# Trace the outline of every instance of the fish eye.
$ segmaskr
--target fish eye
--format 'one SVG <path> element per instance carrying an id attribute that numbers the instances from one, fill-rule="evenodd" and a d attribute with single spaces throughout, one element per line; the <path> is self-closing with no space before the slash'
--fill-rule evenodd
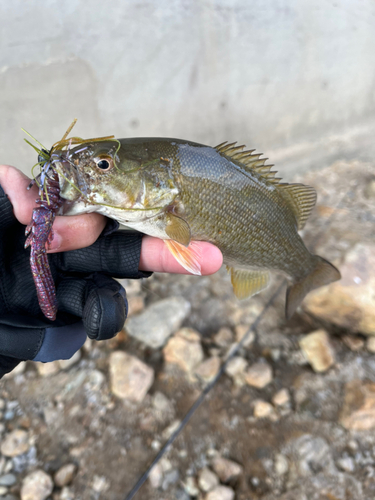
<path id="1" fill-rule="evenodd" d="M 111 157 L 107 156 L 103 157 L 98 157 L 94 159 L 95 162 L 97 167 L 101 170 L 104 171 L 106 171 L 110 170 L 113 166 L 113 161 Z"/>

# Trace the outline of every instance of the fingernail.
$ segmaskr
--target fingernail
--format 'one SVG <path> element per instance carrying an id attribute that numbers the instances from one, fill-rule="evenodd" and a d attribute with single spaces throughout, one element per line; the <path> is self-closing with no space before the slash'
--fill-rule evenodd
<path id="1" fill-rule="evenodd" d="M 46 244 L 47 251 L 48 253 L 55 252 L 59 250 L 62 244 L 62 240 L 63 242 L 61 235 L 55 232 L 54 231 L 52 240 Z"/>

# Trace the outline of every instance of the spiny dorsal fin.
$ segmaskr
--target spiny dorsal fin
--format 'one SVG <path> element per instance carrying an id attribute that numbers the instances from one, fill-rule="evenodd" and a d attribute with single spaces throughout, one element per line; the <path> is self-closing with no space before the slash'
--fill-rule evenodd
<path id="1" fill-rule="evenodd" d="M 276 172 L 270 172 L 270 170 L 273 165 L 264 165 L 268 158 L 264 158 L 260 159 L 262 153 L 252 154 L 256 149 L 242 151 L 245 147 L 244 145 L 236 146 L 236 142 L 228 144 L 227 142 L 224 142 L 215 147 L 218 152 L 239 162 L 240 162 L 244 169 L 252 173 L 256 173 L 268 182 L 274 184 L 278 184 L 281 179 L 275 177 Z"/>
<path id="2" fill-rule="evenodd" d="M 303 229 L 307 220 L 310 215 L 312 210 L 315 205 L 317 196 L 314 188 L 301 184 L 282 184 L 277 185 L 278 189 L 292 209 L 296 217 L 297 221 L 298 230 Z"/>

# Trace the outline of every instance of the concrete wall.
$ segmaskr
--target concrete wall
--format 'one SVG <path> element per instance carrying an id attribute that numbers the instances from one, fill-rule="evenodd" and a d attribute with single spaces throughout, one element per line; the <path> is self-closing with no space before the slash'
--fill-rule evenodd
<path id="1" fill-rule="evenodd" d="M 22 126 L 48 146 L 60 138 L 74 117 L 79 118 L 75 133 L 84 137 L 114 134 L 119 137 L 132 136 L 164 136 L 185 138 L 212 145 L 227 140 L 237 140 L 264 152 L 287 178 L 304 169 L 321 167 L 338 157 L 372 158 L 374 152 L 375 106 L 375 6 L 374 0 L 211 0 L 162 0 L 154 1 L 126 0 L 67 0 L 63 2 L 54 0 L 1 0 L 0 5 L 0 162 L 13 164 L 28 172 L 35 159 L 33 151 L 23 143 Z"/>

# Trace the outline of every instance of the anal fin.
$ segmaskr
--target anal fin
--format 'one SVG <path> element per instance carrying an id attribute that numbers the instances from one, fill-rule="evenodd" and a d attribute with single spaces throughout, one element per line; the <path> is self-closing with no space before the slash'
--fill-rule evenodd
<path id="1" fill-rule="evenodd" d="M 267 287 L 269 283 L 269 270 L 247 270 L 237 269 L 226 267 L 231 274 L 231 280 L 234 292 L 237 298 L 241 300 L 252 296 L 258 293 Z"/>
<path id="2" fill-rule="evenodd" d="M 171 253 L 180 265 L 186 269 L 190 273 L 196 275 L 201 275 L 201 254 L 200 247 L 198 243 L 193 241 L 187 247 L 173 240 L 164 240 L 167 247 Z"/>

